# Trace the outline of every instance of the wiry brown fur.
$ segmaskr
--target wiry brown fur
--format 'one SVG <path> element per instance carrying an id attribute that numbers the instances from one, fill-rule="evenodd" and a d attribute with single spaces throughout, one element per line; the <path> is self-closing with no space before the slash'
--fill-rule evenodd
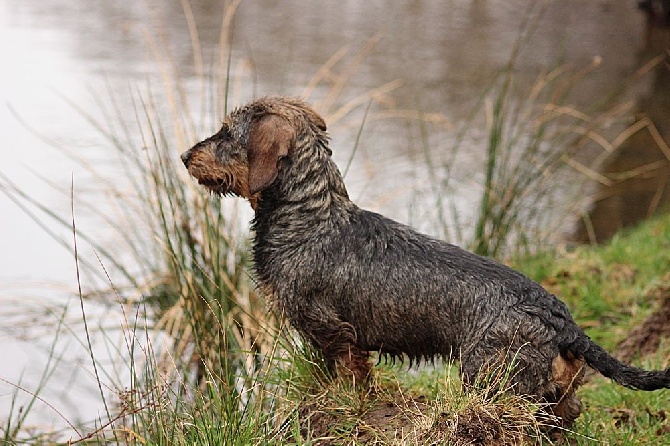
<path id="1" fill-rule="evenodd" d="M 624 386 L 646 390 L 670 387 L 670 371 L 651 372 L 622 365 L 589 339 L 575 323 L 563 303 L 534 282 L 510 268 L 447 243 L 419 234 L 409 227 L 358 207 L 350 200 L 338 168 L 332 160 L 324 120 L 300 100 L 278 97 L 257 100 L 227 115 L 221 130 L 181 156 L 190 173 L 216 194 L 230 193 L 247 198 L 255 209 L 254 267 L 263 291 L 273 300 L 277 309 L 307 339 L 321 350 L 331 369 L 351 373 L 357 381 L 365 381 L 370 370 L 369 351 L 376 351 L 393 358 L 407 356 L 413 362 L 438 356 L 460 360 L 461 375 L 466 383 L 473 383 L 478 372 L 495 364 L 513 365 L 512 390 L 550 403 L 566 425 L 570 425 L 582 410 L 574 392 L 582 378 L 585 363 Z"/>

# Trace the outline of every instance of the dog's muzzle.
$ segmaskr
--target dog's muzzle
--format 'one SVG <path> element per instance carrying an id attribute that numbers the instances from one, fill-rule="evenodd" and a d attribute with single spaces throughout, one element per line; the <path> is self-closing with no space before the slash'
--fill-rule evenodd
<path id="1" fill-rule="evenodd" d="M 192 150 L 185 151 L 187 152 L 182 153 L 180 157 L 186 168 L 188 168 L 192 153 Z"/>

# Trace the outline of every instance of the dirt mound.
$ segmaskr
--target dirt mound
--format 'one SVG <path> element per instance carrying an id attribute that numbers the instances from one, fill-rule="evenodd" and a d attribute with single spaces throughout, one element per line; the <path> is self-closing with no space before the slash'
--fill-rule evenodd
<path id="1" fill-rule="evenodd" d="M 469 406 L 454 412 L 441 410 L 423 397 L 414 398 L 403 395 L 392 399 L 381 398 L 376 400 L 371 407 L 364 408 L 360 414 L 354 414 L 343 407 L 327 407 L 313 403 L 306 404 L 299 410 L 302 437 L 311 440 L 310 444 L 321 445 L 361 444 L 482 445 L 513 445 L 524 444 L 526 437 L 525 428 L 511 425 L 504 419 L 510 415 L 503 413 L 504 407 L 485 407 Z"/>
<path id="2" fill-rule="evenodd" d="M 662 338 L 670 336 L 670 277 L 668 277 L 668 281 L 664 281 L 663 285 L 657 287 L 647 296 L 651 298 L 660 298 L 661 304 L 659 308 L 653 313 L 638 327 L 633 330 L 626 339 L 618 345 L 616 353 L 617 358 L 626 363 L 637 357 L 641 357 L 656 352 L 658 349 Z"/>
<path id="3" fill-rule="evenodd" d="M 340 445 L 348 439 L 359 444 L 386 442 L 402 439 L 416 438 L 417 426 L 423 413 L 427 412 L 428 408 L 423 398 L 411 399 L 397 398 L 397 401 L 381 400 L 376 401 L 372 407 L 363 409 L 361 414 L 353 414 L 345 407 L 327 407 L 313 403 L 304 405 L 300 410 L 301 432 L 304 438 L 310 438 L 315 441 L 311 444 L 324 445 Z"/>

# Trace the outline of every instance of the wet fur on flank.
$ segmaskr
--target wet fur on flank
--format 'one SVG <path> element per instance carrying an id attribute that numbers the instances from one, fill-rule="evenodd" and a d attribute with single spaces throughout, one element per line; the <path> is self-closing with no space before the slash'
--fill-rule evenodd
<path id="1" fill-rule="evenodd" d="M 463 381 L 472 384 L 479 371 L 497 364 L 513 364 L 512 390 L 553 404 L 553 410 L 568 426 L 582 411 L 574 390 L 580 383 L 586 364 L 620 384 L 634 389 L 651 390 L 670 387 L 670 371 L 647 371 L 622 364 L 589 339 L 576 324 L 563 303 L 532 280 L 502 264 L 417 232 L 412 228 L 356 206 L 349 198 L 343 180 L 329 149 L 325 121 L 304 103 L 294 98 L 273 97 L 260 99 L 234 111 L 225 120 L 221 130 L 181 156 L 190 173 L 201 183 L 217 194 L 233 194 L 247 198 L 255 209 L 253 254 L 255 270 L 263 292 L 272 300 L 276 309 L 307 339 L 321 351 L 333 371 L 352 375 L 357 381 L 365 381 L 370 371 L 369 352 L 377 351 L 392 358 L 408 357 L 411 362 L 441 357 L 459 360 Z"/>

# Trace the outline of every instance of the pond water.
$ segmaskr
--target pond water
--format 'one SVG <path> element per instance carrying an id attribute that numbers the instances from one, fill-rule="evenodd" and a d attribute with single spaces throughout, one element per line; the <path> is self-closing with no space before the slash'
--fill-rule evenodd
<path id="1" fill-rule="evenodd" d="M 661 32 L 650 41 L 644 17 L 633 1 L 603 0 L 597 2 L 567 1 L 542 3 L 523 0 L 490 0 L 367 2 L 354 1 L 316 2 L 262 0 L 241 2 L 232 21 L 230 106 L 271 93 L 302 95 L 317 73 L 325 74 L 308 99 L 320 107 L 329 121 L 334 156 L 342 168 L 348 163 L 368 102 L 371 109 L 346 179 L 351 195 L 360 204 L 440 236 L 444 234 L 433 225 L 437 212 L 425 152 L 437 163 L 448 158 L 459 127 L 471 125 L 458 155 L 452 194 L 461 223 L 470 221 L 477 209 L 486 136 L 484 112 L 467 125 L 469 115 L 495 77 L 507 64 L 531 3 L 537 27 L 526 41 L 513 71 L 520 101 L 540 74 L 565 63 L 577 71 L 597 58 L 602 63 L 577 83 L 569 98 L 574 107 L 585 108 L 611 95 L 659 50 L 667 36 Z M 118 1 L 54 0 L 47 2 L 0 0 L 0 56 L 4 62 L 0 75 L 0 110 L 3 187 L 10 181 L 66 222 L 72 219 L 70 191 L 73 187 L 78 230 L 94 233 L 100 244 L 114 246 L 116 234 L 95 209 L 105 214 L 105 181 L 122 182 L 123 172 L 112 149 L 85 116 L 105 120 L 100 104 L 112 95 L 121 114 L 134 115 L 132 102 L 136 91 L 147 92 L 147 85 L 160 85 L 164 67 L 158 62 L 153 41 L 170 54 L 188 96 L 201 96 L 197 61 L 199 55 L 205 72 L 215 71 L 225 2 L 204 0 L 190 2 L 202 52 L 194 54 L 187 16 L 180 1 Z M 14 382 L 34 391 L 47 361 L 51 330 L 58 318 L 63 296 L 75 294 L 76 276 L 71 230 L 42 215 L 33 219 L 4 194 L 0 194 L 0 351 L 0 421 L 8 414 Z M 40 404 L 32 423 L 63 425 L 61 414 L 69 420 L 90 419 L 101 409 L 82 339 L 79 303 L 74 299 L 64 318 L 78 335 L 63 335 L 65 358 L 42 397 L 55 407 Z M 599 237 L 658 208 L 667 200 L 667 164 L 659 151 L 642 138 L 618 158 L 632 160 L 609 171 L 626 172 L 648 162 L 657 162 L 635 194 L 616 193 L 616 212 L 605 211 L 591 218 Z M 648 111 L 662 137 L 668 142 L 668 81 L 656 68 L 616 98 L 620 102 L 630 101 L 632 111 Z M 577 190 L 584 174 L 568 169 L 555 194 L 571 202 L 556 206 L 557 231 L 568 235 L 577 219 L 564 216 L 589 207 L 591 197 L 609 196 L 594 183 Z M 87 302 L 94 323 L 115 325 L 102 317 L 110 311 L 104 306 Z M 600 152 L 586 148 L 577 158 L 588 167 Z M 80 255 L 95 263 L 95 253 L 87 246 Z M 358 106 L 342 117 L 338 109 L 354 102 Z M 323 69 L 336 54 L 342 57 L 327 73 Z M 585 199 L 574 207 L 575 192 L 580 190 Z M 204 133 L 174 149 L 177 154 Z M 79 197 L 91 204 L 93 209 L 77 205 Z M 618 123 L 612 130 L 614 136 L 623 129 Z M 95 168 L 87 171 L 80 160 Z M 577 238 L 588 239 L 583 230 Z"/>

